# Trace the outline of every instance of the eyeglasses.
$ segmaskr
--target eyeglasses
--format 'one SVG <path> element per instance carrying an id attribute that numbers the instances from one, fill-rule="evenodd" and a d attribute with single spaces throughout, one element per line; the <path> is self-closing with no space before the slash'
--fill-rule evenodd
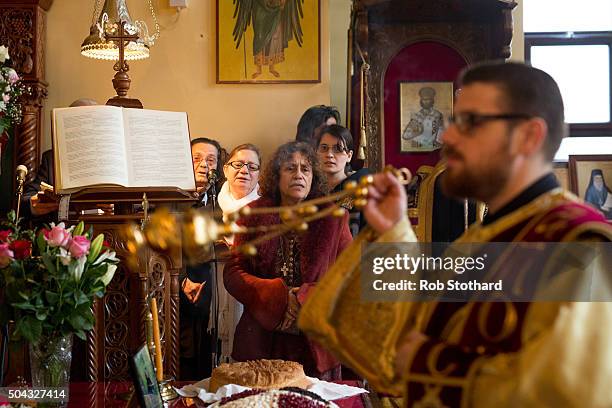
<path id="1" fill-rule="evenodd" d="M 208 156 L 205 158 L 198 156 L 194 156 L 192 162 L 193 160 L 194 165 L 197 164 L 198 166 L 203 162 L 205 162 L 209 167 L 213 167 L 213 168 L 217 166 L 217 158 L 214 156 Z"/>
<path id="2" fill-rule="evenodd" d="M 229 165 L 233 168 L 237 170 L 238 170 L 242 169 L 245 165 L 247 167 L 248 171 L 253 172 L 259 171 L 261 165 L 254 163 L 238 161 L 233 161 L 228 163 L 226 164 Z"/>
<path id="3" fill-rule="evenodd" d="M 449 124 L 454 124 L 461 133 L 470 133 L 475 128 L 489 121 L 498 120 L 505 120 L 530 119 L 534 116 L 528 114 L 520 113 L 496 114 L 484 115 L 468 112 L 462 112 L 448 117 Z"/>
<path id="4" fill-rule="evenodd" d="M 331 149 L 334 154 L 338 154 L 343 153 L 347 151 L 348 150 L 339 144 L 337 144 L 330 146 L 326 144 L 319 144 L 317 148 L 317 152 L 322 153 L 328 153 L 330 149 Z"/>

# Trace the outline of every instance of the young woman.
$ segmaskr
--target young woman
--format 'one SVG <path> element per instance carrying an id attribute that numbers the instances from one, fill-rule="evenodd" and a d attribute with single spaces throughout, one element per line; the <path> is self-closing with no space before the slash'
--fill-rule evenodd
<path id="1" fill-rule="evenodd" d="M 317 153 L 321 167 L 326 176 L 327 183 L 332 193 L 338 192 L 342 190 L 348 181 L 354 181 L 358 182 L 364 176 L 370 174 L 369 169 L 363 168 L 356 172 L 351 171 L 350 166 L 350 162 L 353 156 L 353 139 L 350 131 L 346 128 L 339 125 L 330 125 L 322 129 L 316 140 Z M 349 224 L 352 235 L 356 236 L 359 231 L 365 226 L 365 219 L 360 211 L 353 207 L 353 198 L 347 198 L 340 201 L 339 204 L 350 212 Z"/>

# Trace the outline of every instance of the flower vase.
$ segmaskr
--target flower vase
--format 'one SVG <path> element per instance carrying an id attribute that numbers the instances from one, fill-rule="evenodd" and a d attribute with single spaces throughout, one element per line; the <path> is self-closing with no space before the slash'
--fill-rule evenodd
<path id="1" fill-rule="evenodd" d="M 72 334 L 64 336 L 60 335 L 43 336 L 36 342 L 30 343 L 29 347 L 32 382 L 33 388 L 63 388 L 65 392 L 65 398 L 61 401 L 39 403 L 37 407 L 66 407 L 68 402 L 68 389 L 69 385 L 72 351 Z M 62 395 L 64 394 L 58 389 L 55 395 Z"/>

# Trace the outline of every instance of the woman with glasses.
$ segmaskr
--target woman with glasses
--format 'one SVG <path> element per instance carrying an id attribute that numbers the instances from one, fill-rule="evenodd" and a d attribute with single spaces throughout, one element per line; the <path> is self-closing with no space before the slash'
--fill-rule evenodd
<path id="1" fill-rule="evenodd" d="M 261 155 L 259 150 L 254 144 L 246 143 L 235 147 L 229 154 L 226 162 L 223 167 L 223 171 L 226 181 L 221 188 L 218 199 L 219 206 L 222 210 L 224 220 L 230 214 L 239 210 L 260 197 L 258 184 L 260 171 Z M 234 298 L 228 294 L 224 287 L 219 292 L 219 331 L 218 336 L 221 343 L 220 362 L 229 362 L 231 355 L 232 347 L 236 325 L 243 312 L 243 306 Z M 226 243 L 231 246 L 235 237 L 231 236 L 225 238 Z M 222 268 L 220 268 L 217 281 L 222 283 Z"/>
<path id="2" fill-rule="evenodd" d="M 249 257 L 240 253 L 235 255 L 225 267 L 224 281 L 227 291 L 244 305 L 244 312 L 236 329 L 232 356 L 237 362 L 264 358 L 296 361 L 302 364 L 307 374 L 328 380 L 339 379 L 340 375 L 339 362 L 318 346 L 310 342 L 297 328 L 296 321 L 299 311 L 309 292 L 323 276 L 341 252 L 351 241 L 346 215 L 340 218 L 326 217 L 310 223 L 306 231 L 288 233 L 257 245 L 257 255 Z M 262 176 L 261 191 L 262 197 L 249 205 L 254 208 L 295 205 L 303 201 L 327 194 L 325 177 L 320 170 L 316 155 L 308 144 L 297 142 L 290 142 L 278 148 Z M 269 226 L 282 223 L 279 213 L 271 214 L 259 214 L 243 218 L 240 223 L 247 227 Z M 262 236 L 262 231 L 236 236 L 234 245 L 239 245 Z"/>
<path id="3" fill-rule="evenodd" d="M 224 219 L 231 213 L 237 211 L 241 208 L 260 197 L 259 192 L 259 180 L 261 156 L 258 148 L 254 144 L 246 143 L 235 147 L 230 153 L 227 161 L 223 167 L 223 173 L 227 181 L 223 185 L 219 194 L 219 205 L 223 212 Z M 228 238 L 228 242 L 230 245 L 233 238 Z"/>
<path id="4" fill-rule="evenodd" d="M 364 176 L 371 173 L 367 168 L 363 168 L 355 172 L 351 170 L 350 164 L 353 154 L 353 139 L 350 131 L 346 128 L 339 125 L 331 125 L 323 128 L 316 140 L 317 153 L 322 169 L 325 175 L 332 194 L 343 190 L 345 184 L 349 181 L 353 181 L 358 182 Z M 351 232 L 354 237 L 365 225 L 365 219 L 360 211 L 354 208 L 353 198 L 351 197 L 340 200 L 339 205 L 347 209 L 350 213 L 349 223 Z"/>

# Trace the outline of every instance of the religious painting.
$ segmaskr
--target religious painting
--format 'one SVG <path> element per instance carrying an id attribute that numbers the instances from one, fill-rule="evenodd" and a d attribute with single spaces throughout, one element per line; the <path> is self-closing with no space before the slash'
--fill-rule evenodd
<path id="1" fill-rule="evenodd" d="M 439 149 L 441 145 L 441 136 L 444 130 L 445 118 L 452 114 L 453 100 L 453 82 L 400 82 L 400 130 L 401 152 L 427 152 Z"/>
<path id="2" fill-rule="evenodd" d="M 130 364 L 132 377 L 135 387 L 135 392 L 142 407 L 147 408 L 160 408 L 164 407 L 150 354 L 146 345 L 144 345 L 132 356 Z"/>
<path id="3" fill-rule="evenodd" d="M 320 83 L 320 0 L 217 0 L 217 83 Z"/>
<path id="4" fill-rule="evenodd" d="M 570 186 L 571 190 L 586 202 L 602 212 L 608 220 L 612 220 L 612 155 L 569 155 Z"/>

